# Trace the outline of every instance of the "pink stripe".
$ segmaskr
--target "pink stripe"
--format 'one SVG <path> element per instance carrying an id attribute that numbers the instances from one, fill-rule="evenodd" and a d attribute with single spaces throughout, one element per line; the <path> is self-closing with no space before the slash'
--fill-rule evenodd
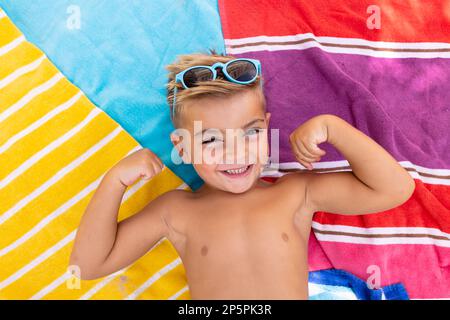
<path id="1" fill-rule="evenodd" d="M 318 242 L 315 237 L 311 235 L 309 247 L 309 263 L 311 271 L 330 268 L 342 269 L 352 273 L 362 279 L 366 279 L 371 275 L 365 271 L 371 264 L 380 267 L 381 282 L 382 286 L 400 282 L 405 286 L 410 298 L 414 299 L 421 298 L 450 298 L 450 248 L 446 248 L 429 245 L 384 245 L 380 246 L 329 242 Z"/>

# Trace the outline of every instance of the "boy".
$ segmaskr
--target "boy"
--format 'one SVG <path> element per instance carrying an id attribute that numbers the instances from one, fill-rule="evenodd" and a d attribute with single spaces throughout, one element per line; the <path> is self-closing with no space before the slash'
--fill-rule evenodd
<path id="1" fill-rule="evenodd" d="M 196 54 L 180 56 L 178 61 L 169 66 L 168 99 L 174 126 L 182 130 L 171 133 L 171 139 L 184 162 L 191 163 L 205 184 L 195 192 L 173 190 L 160 196 L 135 215 L 118 223 L 117 218 L 121 200 L 126 188 L 141 178 L 150 179 L 160 172 L 163 166 L 157 156 L 147 149 L 140 150 L 119 161 L 104 177 L 88 206 L 79 227 L 70 261 L 81 268 L 81 278 L 88 279 L 103 277 L 129 265 L 143 255 L 163 236 L 171 241 L 183 262 L 192 299 L 308 299 L 307 282 L 308 276 L 307 255 L 308 241 L 314 212 L 321 211 L 343 214 L 363 214 L 379 212 L 401 205 L 412 195 L 415 185 L 414 180 L 381 146 L 343 120 L 333 115 L 317 115 L 299 126 L 290 136 L 292 149 L 298 161 L 309 170 L 326 153 L 317 146 L 324 141 L 333 144 L 349 162 L 353 171 L 318 174 L 303 171 L 284 175 L 272 184 L 258 178 L 268 157 L 267 131 L 271 114 L 266 112 L 259 61 L 213 54 Z M 236 132 L 237 144 L 230 143 L 229 130 Z"/>

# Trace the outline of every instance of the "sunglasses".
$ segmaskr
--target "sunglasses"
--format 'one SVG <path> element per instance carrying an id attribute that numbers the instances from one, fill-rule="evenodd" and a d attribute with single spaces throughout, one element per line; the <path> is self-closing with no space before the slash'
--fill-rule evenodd
<path id="1" fill-rule="evenodd" d="M 204 65 L 190 67 L 177 74 L 175 78 L 175 83 L 181 83 L 185 90 L 193 87 L 198 86 L 198 82 L 216 80 L 218 73 L 216 69 L 220 68 L 225 79 L 233 83 L 244 84 L 242 85 L 253 83 L 261 73 L 261 65 L 260 60 L 244 58 L 237 58 L 224 63 L 218 62 L 211 66 L 202 66 Z M 177 86 L 174 87 L 174 96 L 172 108 L 172 118 L 174 115 L 176 100 Z"/>

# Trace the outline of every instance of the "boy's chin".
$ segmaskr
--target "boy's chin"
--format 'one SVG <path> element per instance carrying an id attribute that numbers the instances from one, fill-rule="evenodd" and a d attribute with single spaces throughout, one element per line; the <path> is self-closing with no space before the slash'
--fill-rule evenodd
<path id="1" fill-rule="evenodd" d="M 251 189 L 254 184 L 255 181 L 249 180 L 244 183 L 228 184 L 225 185 L 221 187 L 222 190 L 228 192 L 232 193 L 237 194 L 243 193 Z"/>
<path id="2" fill-rule="evenodd" d="M 227 191 L 227 192 L 235 194 L 240 194 L 245 192 L 249 190 L 250 188 L 251 190 L 251 186 L 247 186 L 249 187 L 241 188 L 228 188 L 222 191 Z"/>

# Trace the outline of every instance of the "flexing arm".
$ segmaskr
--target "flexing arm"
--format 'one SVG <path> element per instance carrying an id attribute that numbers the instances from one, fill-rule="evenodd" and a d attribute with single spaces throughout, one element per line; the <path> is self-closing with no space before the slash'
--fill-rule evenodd
<path id="1" fill-rule="evenodd" d="M 82 279 L 95 279 L 112 273 L 130 264 L 143 255 L 159 240 L 168 234 L 164 218 L 167 213 L 167 196 L 163 195 L 148 204 L 144 209 L 132 216 L 118 223 L 118 214 L 122 198 L 126 188 L 142 176 L 149 179 L 161 170 L 162 165 L 148 149 L 143 149 L 134 153 L 117 164 L 105 175 L 87 207 L 78 229 L 70 260 L 70 265 L 77 265 L 80 269 Z"/>
<path id="2" fill-rule="evenodd" d="M 314 211 L 324 211 L 345 214 L 360 214 L 380 212 L 400 205 L 409 199 L 413 192 L 415 187 L 414 181 L 404 168 L 402 168 L 394 158 L 376 142 L 352 126 L 342 119 L 332 115 L 323 115 L 313 118 L 297 129 L 295 134 L 291 135 L 291 142 L 298 159 L 307 167 L 311 168 L 310 162 L 318 161 L 325 152 L 318 148 L 318 144 L 326 141 L 333 145 L 348 161 L 353 172 L 342 172 L 315 174 L 310 173 L 304 174 L 306 191 L 306 203 Z"/>

